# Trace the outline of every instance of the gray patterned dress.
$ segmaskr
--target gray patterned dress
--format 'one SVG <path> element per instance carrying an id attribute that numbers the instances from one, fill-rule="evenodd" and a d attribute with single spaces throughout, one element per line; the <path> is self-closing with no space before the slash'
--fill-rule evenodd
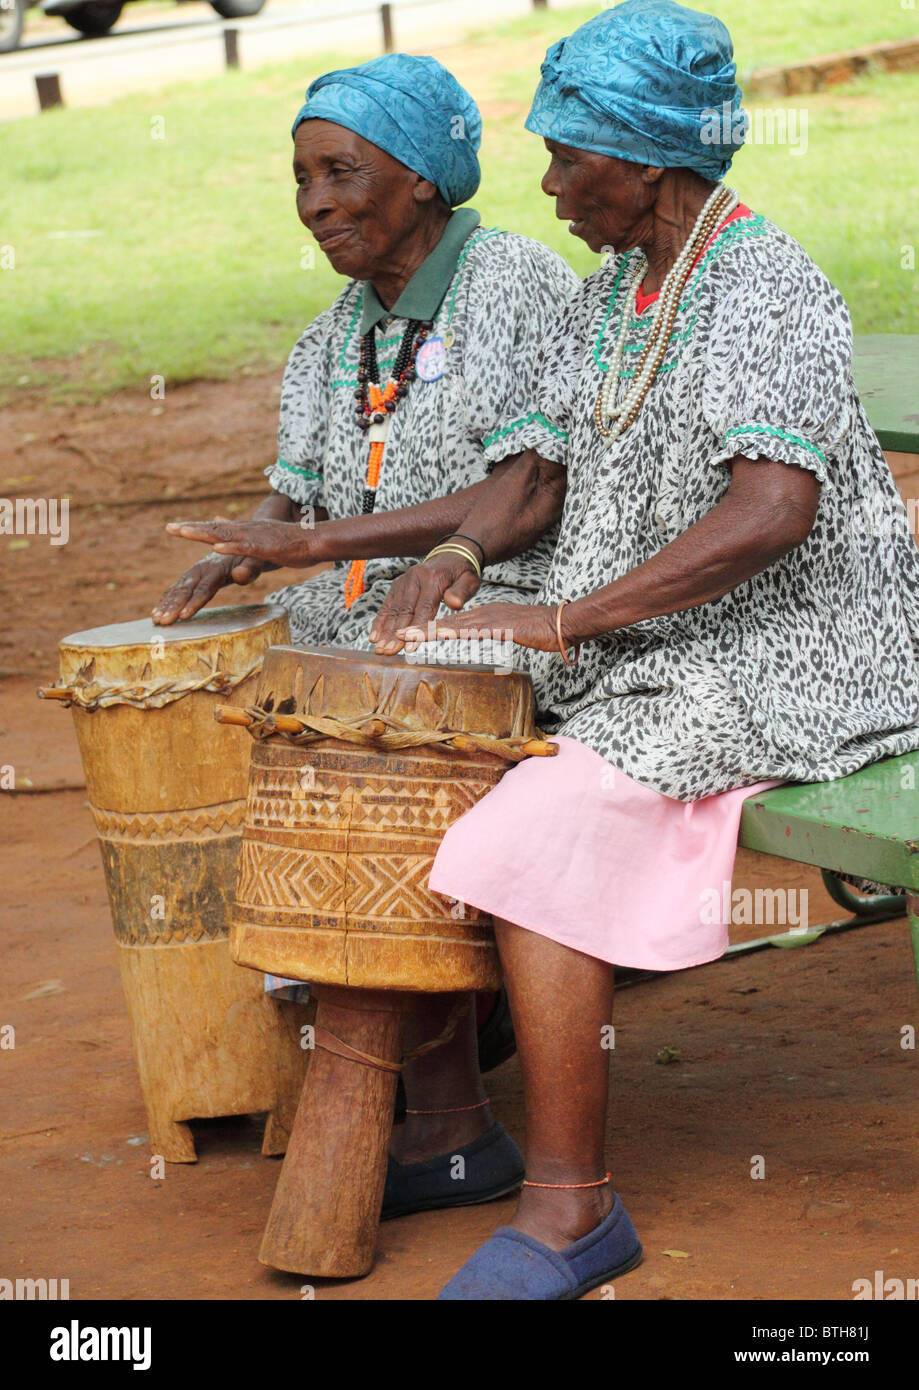
<path id="1" fill-rule="evenodd" d="M 632 315 L 619 387 L 624 394 L 653 316 L 623 303 L 634 252 L 614 260 L 589 277 L 552 327 L 543 346 L 536 394 L 522 438 L 544 456 L 567 466 L 568 487 L 558 544 L 539 602 L 587 595 L 644 562 L 706 514 L 727 491 L 732 456 L 781 461 L 811 471 L 821 483 L 817 521 L 805 544 L 720 599 L 682 613 L 647 620 L 583 645 L 578 665 L 568 668 L 555 653 L 521 652 L 536 686 L 544 727 L 580 740 L 636 781 L 687 802 L 765 779 L 820 781 L 845 775 L 872 761 L 919 748 L 919 555 L 887 463 L 858 399 L 851 375 L 852 328 L 844 301 L 796 241 L 762 217 L 745 210 L 712 243 L 688 282 L 665 360 L 633 424 L 610 447 L 593 426 L 594 407 L 624 310 Z"/>
<path id="2" fill-rule="evenodd" d="M 375 508 L 377 513 L 414 505 L 457 491 L 485 478 L 494 464 L 521 450 L 539 345 L 549 323 L 581 284 L 577 276 L 556 253 L 535 240 L 496 229 L 476 227 L 462 245 L 453 275 L 436 315 L 434 332 L 448 343 L 443 376 L 434 381 L 415 380 L 392 418 Z M 282 386 L 278 461 L 266 471 L 273 488 L 303 505 L 324 506 L 332 519 L 360 514 L 369 444 L 354 419 L 364 283 L 352 281 L 303 333 L 290 355 Z M 365 591 L 348 611 L 344 605 L 345 563 L 269 595 L 288 609 L 295 642 L 368 648 L 367 631 L 393 580 L 417 559 L 369 559 L 365 571 Z M 525 555 L 489 567 L 479 593 L 481 602 L 530 598 L 545 577 L 555 538 L 550 534 Z M 395 316 L 378 339 L 377 354 L 382 377 L 393 363 L 408 321 Z"/>

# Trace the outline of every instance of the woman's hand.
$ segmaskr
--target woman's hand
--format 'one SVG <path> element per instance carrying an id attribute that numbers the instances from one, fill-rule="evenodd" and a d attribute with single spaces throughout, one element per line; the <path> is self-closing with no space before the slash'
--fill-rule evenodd
<path id="1" fill-rule="evenodd" d="M 237 560 L 230 556 L 207 557 L 197 562 L 166 590 L 152 611 L 153 620 L 158 625 L 170 625 L 178 619 L 189 619 L 214 597 L 219 590 L 230 584 L 247 585 L 260 575 L 264 567 L 261 561 L 254 559 Z"/>
<path id="2" fill-rule="evenodd" d="M 315 539 L 315 526 L 308 528 L 297 523 L 269 518 L 257 518 L 237 523 L 217 518 L 206 521 L 180 521 L 167 524 L 166 530 L 171 535 L 209 545 L 220 555 L 248 557 L 279 568 L 308 566 L 317 562 Z"/>
<path id="3" fill-rule="evenodd" d="M 451 619 L 442 619 L 432 624 L 425 630 L 416 625 L 399 632 L 409 653 L 426 642 L 439 639 L 477 640 L 490 638 L 500 642 L 510 642 L 528 648 L 546 651 L 558 651 L 555 606 L 537 605 L 498 602 L 471 608 Z"/>
<path id="4" fill-rule="evenodd" d="M 445 552 L 414 566 L 394 580 L 380 609 L 370 628 L 370 638 L 375 644 L 375 652 L 382 654 L 395 654 L 405 646 L 402 632 L 409 627 L 420 628 L 434 618 L 442 601 L 449 607 L 459 609 L 477 592 L 480 582 L 472 566 L 461 555 Z"/>

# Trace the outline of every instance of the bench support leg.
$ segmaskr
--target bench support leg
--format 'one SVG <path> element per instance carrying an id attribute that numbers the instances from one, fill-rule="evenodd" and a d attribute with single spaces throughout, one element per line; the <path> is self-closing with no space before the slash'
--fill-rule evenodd
<path id="1" fill-rule="evenodd" d="M 907 895 L 907 910 L 912 947 L 917 979 L 917 985 L 919 985 L 919 895 Z"/>

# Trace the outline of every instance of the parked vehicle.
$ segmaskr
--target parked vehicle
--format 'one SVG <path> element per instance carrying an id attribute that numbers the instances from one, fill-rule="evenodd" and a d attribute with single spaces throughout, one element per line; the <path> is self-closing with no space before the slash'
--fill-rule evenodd
<path id="1" fill-rule="evenodd" d="M 118 20 L 127 0 L 0 0 L 0 53 L 13 51 L 18 47 L 22 36 L 26 8 L 37 8 L 46 14 L 58 15 L 74 28 L 87 37 L 99 37 L 108 33 Z M 209 0 L 215 11 L 224 18 L 236 18 L 257 14 L 264 6 L 267 0 Z"/>

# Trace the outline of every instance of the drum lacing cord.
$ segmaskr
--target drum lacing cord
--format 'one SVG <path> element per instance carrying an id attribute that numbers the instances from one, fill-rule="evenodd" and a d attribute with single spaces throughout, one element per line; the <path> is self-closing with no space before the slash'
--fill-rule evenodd
<path id="1" fill-rule="evenodd" d="M 306 714 L 282 716 L 286 725 L 296 721 L 301 727 L 299 732 L 277 727 L 278 712 L 251 705 L 244 710 L 250 719 L 248 730 L 251 736 L 258 740 L 274 737 L 297 746 L 305 745 L 327 737 L 363 747 L 396 750 L 436 745 L 447 746 L 461 750 L 486 752 L 517 763 L 537 750 L 536 745 L 545 739 L 537 730 L 534 737 L 499 737 L 470 732 L 429 729 L 410 729 L 388 716 L 375 712 L 363 713 L 348 720 Z M 557 753 L 557 745 L 547 745 L 546 749 Z"/>
<path id="2" fill-rule="evenodd" d="M 219 670 L 216 661 L 199 658 L 206 666 L 206 671 L 198 676 L 176 677 L 164 677 L 157 680 L 104 682 L 85 678 L 79 672 L 70 685 L 39 687 L 37 693 L 40 698 L 58 700 L 66 707 L 75 704 L 88 711 L 120 704 L 141 708 L 160 708 L 189 694 L 202 690 L 217 693 L 226 693 L 260 671 L 264 659 L 260 656 L 246 669 L 240 672 Z"/>
<path id="3" fill-rule="evenodd" d="M 390 1073 L 399 1073 L 407 1062 L 415 1060 L 452 1041 L 460 1021 L 468 1013 L 471 1006 L 471 998 L 467 996 L 458 1001 L 451 1010 L 444 1029 L 437 1038 L 421 1044 L 404 1055 L 400 1062 L 379 1058 L 354 1047 L 321 1026 L 315 1024 L 313 1033 L 315 1046 L 351 1061 Z"/>

